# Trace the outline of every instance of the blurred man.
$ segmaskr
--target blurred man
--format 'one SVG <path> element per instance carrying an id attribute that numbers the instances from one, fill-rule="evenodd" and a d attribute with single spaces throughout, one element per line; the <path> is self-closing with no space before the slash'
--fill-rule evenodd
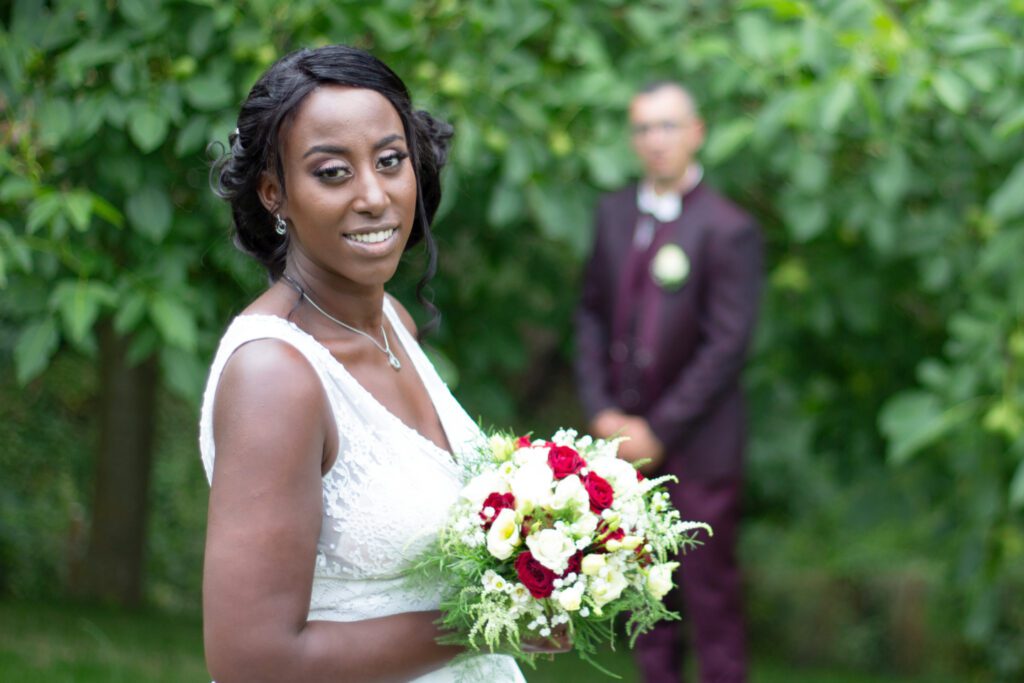
<path id="1" fill-rule="evenodd" d="M 707 185 L 695 156 L 704 141 L 704 127 L 690 93 L 676 83 L 660 82 L 635 95 L 629 110 L 633 147 L 644 168 L 643 180 L 602 198 L 597 209 L 594 247 L 584 275 L 583 293 L 576 319 L 578 355 L 575 369 L 581 398 L 594 436 L 626 435 L 619 454 L 630 461 L 649 461 L 642 468 L 648 475 L 675 474 L 681 482 L 669 490 L 684 520 L 704 521 L 713 526 L 714 536 L 686 556 L 675 580 L 682 589 L 669 596 L 670 607 L 683 607 L 704 682 L 731 683 L 747 680 L 747 660 L 741 596 L 741 578 L 736 557 L 746 423 L 740 377 L 757 313 L 762 265 L 762 244 L 757 226 L 749 215 Z M 674 683 L 682 679 L 683 627 L 679 622 L 665 622 L 637 642 L 637 659 L 647 683 Z"/>

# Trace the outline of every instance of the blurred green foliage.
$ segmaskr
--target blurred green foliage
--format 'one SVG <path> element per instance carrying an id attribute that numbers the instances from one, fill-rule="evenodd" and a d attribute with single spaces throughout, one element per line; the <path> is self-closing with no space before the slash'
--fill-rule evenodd
<path id="1" fill-rule="evenodd" d="M 1024 245 L 1024 3 L 1019 0 L 776 0 L 664 2 L 521 0 L 248 1 L 202 0 L 14 0 L 0 30 L 0 312 L 22 383 L 40 375 L 60 347 L 94 354 L 96 321 L 111 316 L 118 331 L 133 336 L 136 359 L 158 353 L 167 384 L 195 401 L 211 351 L 228 318 L 261 286 L 261 272 L 234 253 L 227 238 L 228 214 L 207 189 L 205 144 L 226 138 L 238 105 L 259 72 L 292 47 L 340 41 L 370 48 L 404 77 L 419 104 L 453 120 L 458 133 L 437 232 L 442 258 L 434 296 L 446 317 L 432 345 L 458 371 L 460 399 L 488 422 L 544 429 L 537 421 L 578 419 L 565 384 L 577 274 L 589 242 L 589 212 L 598 191 L 618 186 L 637 170 L 628 149 L 625 109 L 634 88 L 656 77 L 679 77 L 696 92 L 710 131 L 703 157 L 710 179 L 759 216 L 769 244 L 769 284 L 750 372 L 755 433 L 750 472 L 752 510 L 759 514 L 750 547 L 768 553 L 777 537 L 834 539 L 793 553 L 871 572 L 900 549 L 935 566 L 952 593 L 970 651 L 996 675 L 1011 680 L 1024 672 L 1024 621 L 1009 598 L 1024 563 L 1024 277 L 1018 264 Z M 395 287 L 406 300 L 419 263 L 414 254 Z M 901 534 L 891 532 L 892 519 L 908 521 Z"/>

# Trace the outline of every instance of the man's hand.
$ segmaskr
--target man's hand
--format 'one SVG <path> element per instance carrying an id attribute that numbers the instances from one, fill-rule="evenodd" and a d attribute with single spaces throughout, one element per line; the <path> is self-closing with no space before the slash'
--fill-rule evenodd
<path id="1" fill-rule="evenodd" d="M 637 416 L 626 416 L 623 424 L 622 435 L 629 438 L 619 445 L 618 455 L 623 459 L 633 463 L 643 460 L 648 460 L 640 469 L 645 474 L 649 474 L 658 469 L 664 459 L 664 449 L 663 445 L 651 429 L 648 423 L 644 418 Z"/>
<path id="2" fill-rule="evenodd" d="M 609 439 L 623 434 L 626 423 L 629 418 L 626 414 L 616 409 L 605 409 L 596 415 L 591 422 L 591 432 L 594 437 L 604 439 Z"/>

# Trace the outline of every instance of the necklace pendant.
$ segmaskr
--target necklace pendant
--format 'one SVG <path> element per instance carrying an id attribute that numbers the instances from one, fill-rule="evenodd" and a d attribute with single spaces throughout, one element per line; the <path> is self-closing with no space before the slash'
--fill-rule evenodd
<path id="1" fill-rule="evenodd" d="M 388 361 L 395 371 L 401 370 L 401 363 L 397 357 L 393 353 L 389 351 L 388 356 Z"/>

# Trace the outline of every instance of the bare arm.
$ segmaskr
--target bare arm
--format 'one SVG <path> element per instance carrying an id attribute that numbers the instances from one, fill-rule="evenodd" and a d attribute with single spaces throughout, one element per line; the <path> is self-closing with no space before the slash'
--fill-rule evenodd
<path id="1" fill-rule="evenodd" d="M 321 471 L 336 435 L 319 378 L 298 351 L 283 342 L 264 340 L 243 345 L 230 359 L 221 378 L 213 413 L 217 455 L 211 488 L 204 574 L 204 631 L 208 668 L 218 683 L 276 681 L 404 681 L 445 664 L 458 650 L 437 645 L 436 612 L 409 613 L 351 623 L 307 621 L 317 544 L 321 523 Z"/>

